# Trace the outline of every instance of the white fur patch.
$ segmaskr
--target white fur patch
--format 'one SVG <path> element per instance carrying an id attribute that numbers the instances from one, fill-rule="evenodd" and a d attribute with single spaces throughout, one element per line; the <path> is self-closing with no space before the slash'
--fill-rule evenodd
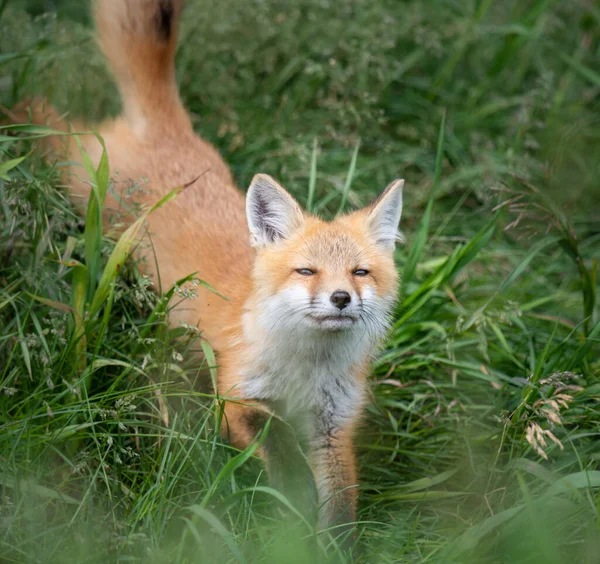
<path id="1" fill-rule="evenodd" d="M 386 332 L 389 313 L 393 299 L 380 299 L 370 287 L 365 289 L 361 300 L 357 294 L 352 295 L 352 302 L 341 312 L 332 304 L 326 294 L 316 296 L 313 302 L 304 285 L 294 285 L 275 295 L 261 297 L 244 318 L 245 339 L 250 345 L 252 358 L 243 375 L 241 392 L 248 398 L 276 401 L 283 406 L 283 416 L 309 415 L 327 405 L 332 425 L 337 426 L 356 416 L 362 406 L 364 397 L 364 382 L 356 376 L 357 368 L 372 354 Z M 341 315 L 342 321 L 337 324 L 335 317 Z"/>

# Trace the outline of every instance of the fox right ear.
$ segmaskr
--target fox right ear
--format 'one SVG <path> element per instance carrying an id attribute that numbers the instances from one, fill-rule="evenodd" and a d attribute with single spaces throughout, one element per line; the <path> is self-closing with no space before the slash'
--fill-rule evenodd
<path id="1" fill-rule="evenodd" d="M 270 176 L 263 174 L 256 174 L 253 179 L 247 193 L 246 200 L 246 211 L 247 221 L 251 237 L 251 245 L 261 247 L 267 246 L 290 236 L 304 221 L 303 211 L 293 197 Z"/>
<path id="2" fill-rule="evenodd" d="M 371 229 L 378 243 L 386 248 L 393 249 L 396 241 L 401 240 L 401 236 L 398 230 L 402 209 L 402 204 L 403 200 L 402 191 L 404 183 L 403 179 L 397 179 L 387 186 L 383 193 L 374 200 L 369 207 L 368 222 Z"/>

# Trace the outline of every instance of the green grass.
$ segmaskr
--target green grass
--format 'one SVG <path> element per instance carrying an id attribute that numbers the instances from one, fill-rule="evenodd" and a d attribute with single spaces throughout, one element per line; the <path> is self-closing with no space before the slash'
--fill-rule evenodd
<path id="1" fill-rule="evenodd" d="M 359 558 L 365 562 L 597 562 L 600 545 L 600 326 L 595 259 L 600 256 L 600 73 L 600 11 L 593 2 L 521 1 L 299 0 L 295 2 L 189 0 L 177 57 L 179 83 L 197 130 L 221 150 L 242 188 L 257 171 L 273 174 L 303 202 L 325 217 L 364 204 L 396 176 L 406 177 L 403 226 L 407 242 L 398 248 L 397 261 L 405 280 L 393 330 L 372 371 L 372 398 L 358 440 L 360 463 Z M 0 129 L 0 552 L 3 561 L 102 562 L 314 562 L 341 557 L 326 533 L 319 535 L 316 550 L 309 527 L 292 528 L 281 518 L 285 500 L 269 486 L 259 459 L 228 446 L 217 434 L 222 405 L 207 385 L 215 371 L 210 348 L 191 328 L 166 329 L 170 307 L 194 294 L 183 286 L 158 298 L 132 263 L 117 273 L 114 257 L 127 252 L 127 240 L 115 243 L 100 235 L 96 209 L 90 210 L 85 225 L 74 213 L 59 180 L 60 164 L 44 165 L 31 129 L 12 135 Z M 92 38 L 87 10 L 74 0 L 52 3 L 0 1 L 0 102 L 5 108 L 34 93 L 48 95 L 63 112 L 97 118 L 118 112 L 117 94 Z M 112 174 L 107 164 L 90 173 L 101 201 Z"/>

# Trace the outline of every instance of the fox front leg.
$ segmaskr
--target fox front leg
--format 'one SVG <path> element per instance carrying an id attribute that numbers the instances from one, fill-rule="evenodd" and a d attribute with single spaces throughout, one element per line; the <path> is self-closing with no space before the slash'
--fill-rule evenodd
<path id="1" fill-rule="evenodd" d="M 313 473 L 292 428 L 269 410 L 257 404 L 250 404 L 227 402 L 225 409 L 225 421 L 224 430 L 234 445 L 245 449 L 268 426 L 268 431 L 262 442 L 258 452 L 266 465 L 270 484 L 285 495 L 293 506 L 299 511 L 308 522 L 312 524 L 316 521 L 317 511 L 317 493 Z"/>
<path id="2" fill-rule="evenodd" d="M 353 421 L 336 422 L 334 417 L 322 412 L 317 416 L 311 443 L 311 459 L 319 496 L 320 507 L 319 524 L 321 529 L 329 529 L 330 533 L 339 540 L 344 548 L 348 548 L 353 544 L 358 492 L 355 457 L 353 445 L 354 427 Z"/>

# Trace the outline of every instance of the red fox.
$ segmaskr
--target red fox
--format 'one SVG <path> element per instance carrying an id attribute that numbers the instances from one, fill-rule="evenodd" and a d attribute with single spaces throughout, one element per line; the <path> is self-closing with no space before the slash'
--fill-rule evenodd
<path id="1" fill-rule="evenodd" d="M 356 521 L 357 481 L 353 440 L 366 398 L 366 383 L 370 360 L 386 333 L 399 282 L 393 256 L 401 213 L 403 180 L 394 180 L 370 206 L 327 222 L 306 213 L 286 190 L 266 174 L 255 175 L 245 197 L 237 190 L 228 167 L 213 147 L 196 135 L 179 97 L 174 70 L 174 55 L 183 0 L 97 0 L 94 4 L 98 39 L 116 78 L 123 103 L 123 115 L 98 127 L 107 149 L 112 170 L 122 179 L 148 178 L 148 183 L 130 199 L 141 205 L 152 204 L 171 189 L 197 178 L 191 187 L 148 218 L 156 262 L 148 249 L 139 246 L 137 254 L 147 258 L 142 267 L 158 286 L 169 287 L 193 271 L 229 299 L 225 300 L 207 289 L 201 289 L 196 299 L 173 313 L 170 322 L 196 325 L 217 352 L 219 394 L 239 400 L 226 402 L 223 431 L 235 445 L 245 449 L 269 421 L 289 421 L 307 440 L 310 464 L 318 492 L 321 527 Z M 297 485 L 307 461 L 299 450 L 278 435 L 273 424 L 259 451 L 276 486 L 288 491 Z M 66 130 L 55 110 L 38 99 L 29 106 L 27 115 L 35 122 Z M 71 136 L 49 138 L 49 154 L 77 162 L 80 151 Z M 66 179 L 74 204 L 83 211 L 90 189 L 74 167 Z M 94 161 L 99 161 L 102 146 L 89 134 L 81 139 Z M 119 195 L 107 196 L 105 215 L 113 218 L 119 205 Z M 73 124 L 74 131 L 83 131 L 85 126 Z"/>

